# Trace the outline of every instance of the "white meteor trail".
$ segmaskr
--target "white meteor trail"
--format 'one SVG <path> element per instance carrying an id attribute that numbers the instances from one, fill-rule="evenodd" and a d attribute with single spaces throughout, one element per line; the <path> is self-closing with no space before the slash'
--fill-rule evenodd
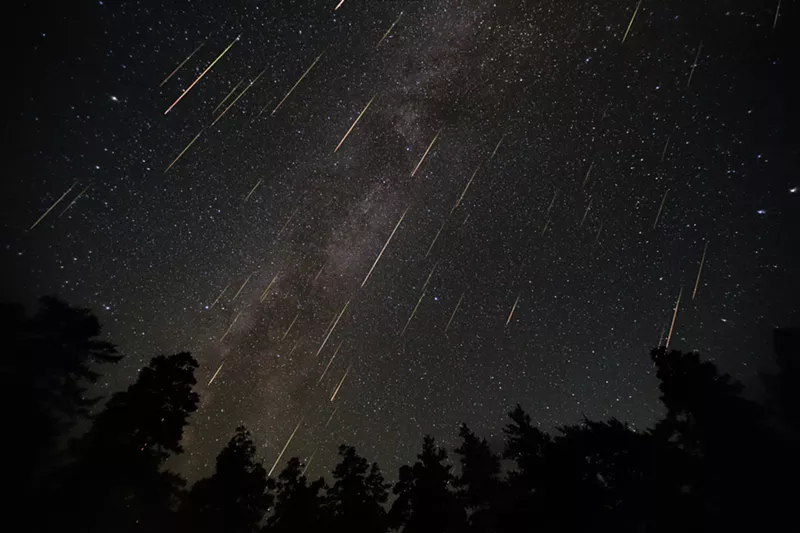
<path id="1" fill-rule="evenodd" d="M 372 102 L 373 102 L 377 95 L 373 96 L 360 113 L 346 133 L 335 148 L 334 153 L 338 151 L 338 150 L 344 142 L 368 108 Z"/>
<path id="2" fill-rule="evenodd" d="M 216 113 L 219 109 L 238 88 L 243 82 L 244 82 L 245 78 L 242 78 L 231 90 L 212 112 L 212 114 Z"/>
<path id="3" fill-rule="evenodd" d="M 453 211 L 459 206 L 463 199 L 480 168 L 480 163 L 468 181 L 465 187 L 457 201 L 451 210 L 450 215 L 452 215 Z"/>
<path id="4" fill-rule="evenodd" d="M 327 421 L 324 427 L 327 428 L 331 421 L 338 410 L 338 405 L 333 411 Z"/>
<path id="5" fill-rule="evenodd" d="M 403 14 L 402 10 L 399 15 L 389 28 L 383 35 L 381 39 L 379 41 L 376 46 L 376 48 L 386 39 L 391 32 L 392 30 L 399 21 Z"/>
<path id="6" fill-rule="evenodd" d="M 398 228 L 402 222 L 409 208 L 406 208 L 383 247 L 377 257 L 371 268 L 362 282 L 361 287 L 363 288 L 366 283 L 370 277 L 372 273 L 396 232 Z"/>
<path id="7" fill-rule="evenodd" d="M 92 183 L 90 182 L 84 189 L 80 191 L 66 207 L 59 215 L 59 218 L 76 203 L 77 200 L 91 187 Z"/>
<path id="8" fill-rule="evenodd" d="M 351 366 L 350 364 L 346 370 L 345 374 L 344 374 L 333 393 L 331 397 L 330 401 L 333 402 L 344 382 L 350 370 Z"/>
<path id="9" fill-rule="evenodd" d="M 500 146 L 506 135 L 505 133 L 500 139 L 494 149 L 489 159 L 489 161 L 491 161 L 497 152 Z"/>
<path id="10" fill-rule="evenodd" d="M 459 299 L 457 304 L 452 313 L 445 329 L 444 332 L 446 334 L 459 308 L 463 299 L 465 294 L 463 292 Z"/>
<path id="11" fill-rule="evenodd" d="M 289 333 L 294 325 L 298 318 L 300 313 L 298 312 L 285 332 L 282 337 L 281 341 L 283 341 Z"/>
<path id="12" fill-rule="evenodd" d="M 49 209 L 46 210 L 44 214 L 39 217 L 33 224 L 28 231 L 30 231 L 36 227 L 58 204 L 62 201 L 77 184 L 77 181 L 51 205 Z"/>
<path id="13" fill-rule="evenodd" d="M 329 361 L 320 377 L 317 382 L 317 385 L 319 385 L 325 376 L 332 363 L 341 347 L 344 341 L 340 341 L 340 342 Z"/>
<path id="14" fill-rule="evenodd" d="M 198 51 L 204 46 L 205 42 L 203 42 L 180 63 L 161 83 L 159 87 L 163 86 L 167 81 L 190 60 L 197 51 Z"/>
<path id="15" fill-rule="evenodd" d="M 276 280 L 279 274 L 276 274 L 272 279 L 262 294 L 260 298 L 260 303 L 263 303 L 267 296 L 270 289 Z"/>
<path id="16" fill-rule="evenodd" d="M 691 66 L 690 75 L 687 81 L 687 86 L 687 90 L 692 80 L 694 72 L 698 64 L 699 57 L 703 46 L 702 40 L 698 48 L 695 59 L 692 65 Z"/>
<path id="17" fill-rule="evenodd" d="M 326 336 L 314 357 L 318 357 L 320 353 L 326 344 L 331 335 L 335 329 L 339 321 L 345 312 L 349 305 L 350 301 L 349 299 L 339 314 L 328 332 Z"/>
<path id="18" fill-rule="evenodd" d="M 518 303 L 520 296 L 521 295 L 518 295 L 513 305 L 509 315 L 505 324 L 507 327 L 513 315 Z"/>
<path id="19" fill-rule="evenodd" d="M 658 223 L 662 212 L 669 189 L 668 188 L 665 192 L 663 197 L 654 222 L 653 229 L 656 229 Z"/>
<path id="20" fill-rule="evenodd" d="M 708 246 L 708 241 L 706 241 L 700 263 L 695 285 L 692 296 L 692 300 L 694 300 L 698 289 L 705 258 Z"/>
<path id="21" fill-rule="evenodd" d="M 442 224 L 442 225 L 439 230 L 438 230 L 425 255 L 426 259 L 432 250 L 439 237 L 445 226 L 448 220 L 449 219 L 445 219 Z"/>
<path id="22" fill-rule="evenodd" d="M 222 342 L 232 329 L 242 312 L 241 309 L 237 314 L 232 322 L 224 334 L 220 339 L 220 342 Z"/>
<path id="23" fill-rule="evenodd" d="M 669 327 L 669 332 L 666 339 L 665 348 L 669 349 L 669 346 L 673 332 L 676 319 L 679 307 L 682 294 L 682 286 L 681 288 L 674 308 L 674 312 L 670 328 Z"/>
<path id="24" fill-rule="evenodd" d="M 217 370 L 212 377 L 208 383 L 208 386 L 210 386 L 213 382 L 217 376 L 220 372 L 224 364 L 224 360 L 219 366 Z"/>
<path id="25" fill-rule="evenodd" d="M 412 172 L 410 177 L 413 177 L 427 156 L 432 147 L 436 141 L 441 131 L 441 128 L 435 136 L 431 142 L 420 160 Z"/>
<path id="26" fill-rule="evenodd" d="M 225 109 L 220 114 L 212 123 L 211 126 L 212 126 L 224 116 L 227 112 L 258 80 L 264 73 L 267 69 L 264 69 L 257 75 Z"/>
<path id="27" fill-rule="evenodd" d="M 218 302 L 226 291 L 230 285 L 230 283 L 228 283 L 214 301 L 209 308 L 209 310 L 213 308 Z"/>
<path id="28" fill-rule="evenodd" d="M 316 64 L 325 52 L 323 51 L 314 61 L 311 65 L 302 75 L 278 104 L 271 113 L 273 116 L 276 112 L 292 93 Z"/>
<path id="29" fill-rule="evenodd" d="M 668 146 L 670 141 L 670 137 L 668 136 L 665 143 L 661 156 L 660 161 L 663 162 L 667 152 Z"/>
<path id="30" fill-rule="evenodd" d="M 262 183 L 263 179 L 259 179 L 255 186 L 253 187 L 246 197 L 244 201 L 247 202 L 252 195 L 259 186 Z"/>
<path id="31" fill-rule="evenodd" d="M 285 230 L 291 222 L 299 210 L 299 208 L 298 208 L 296 209 L 295 209 L 279 232 L 276 238 L 280 236 Z"/>
<path id="32" fill-rule="evenodd" d="M 252 276 L 252 275 L 253 274 L 249 275 L 236 293 L 232 299 L 232 302 L 236 300 L 239 295 L 247 284 Z"/>
<path id="33" fill-rule="evenodd" d="M 594 165 L 594 161 L 593 160 L 587 172 L 584 180 L 582 186 L 584 189 L 589 179 L 591 171 L 592 171 Z"/>
<path id="34" fill-rule="evenodd" d="M 302 416 L 294 429 L 286 443 L 275 462 L 269 472 L 267 477 L 271 477 L 273 472 L 295 435 L 301 424 L 303 420 Z"/>

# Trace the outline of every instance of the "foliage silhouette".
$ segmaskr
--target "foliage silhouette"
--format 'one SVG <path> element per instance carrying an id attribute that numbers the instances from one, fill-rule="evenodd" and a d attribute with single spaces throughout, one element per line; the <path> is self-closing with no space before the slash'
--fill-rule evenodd
<path id="1" fill-rule="evenodd" d="M 299 459 L 295 457 L 290 459 L 287 466 L 279 475 L 276 486 L 275 508 L 273 514 L 268 518 L 266 526 L 263 531 L 273 533 L 285 533 L 301 531 L 312 531 L 330 523 L 330 518 L 322 491 L 326 488 L 325 481 L 321 478 L 309 484 L 302 472 L 302 466 Z"/>
<path id="2" fill-rule="evenodd" d="M 388 500 L 388 489 L 392 486 L 383 482 L 384 478 L 377 463 L 369 464 L 366 459 L 357 455 L 355 448 L 341 445 L 339 449 L 340 462 L 333 471 L 334 484 L 327 490 L 327 502 L 334 532 L 382 533 L 388 530 L 387 512 L 383 506 Z"/>

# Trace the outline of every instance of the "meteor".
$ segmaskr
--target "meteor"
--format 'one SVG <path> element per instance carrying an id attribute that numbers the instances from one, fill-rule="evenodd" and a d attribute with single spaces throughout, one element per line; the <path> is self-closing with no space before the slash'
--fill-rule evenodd
<path id="1" fill-rule="evenodd" d="M 298 318 L 300 313 L 298 312 L 285 332 L 282 337 L 281 341 L 283 341 L 289 333 Z"/>
<path id="2" fill-rule="evenodd" d="M 317 63 L 324 53 L 324 50 L 314 61 L 311 65 L 302 75 L 278 104 L 271 113 L 273 116 L 276 112 L 302 81 L 310 71 Z"/>
<path id="3" fill-rule="evenodd" d="M 259 186 L 262 183 L 263 179 L 259 179 L 259 180 L 256 184 L 251 190 L 246 197 L 244 201 L 247 202 L 252 195 Z"/>
<path id="4" fill-rule="evenodd" d="M 242 312 L 241 309 L 237 314 L 232 322 L 224 334 L 220 339 L 220 342 L 222 342 L 232 329 Z"/>
<path id="5" fill-rule="evenodd" d="M 631 29 L 633 23 L 643 0 L 639 0 L 630 21 L 622 40 L 622 43 L 624 43 Z"/>
<path id="6" fill-rule="evenodd" d="M 164 173 L 166 174 L 177 162 L 189 149 L 197 140 L 200 136 L 205 130 L 205 128 L 203 128 L 190 142 L 170 164 L 165 170 Z"/>
<path id="7" fill-rule="evenodd" d="M 589 179 L 591 171 L 592 171 L 594 163 L 594 160 L 590 165 L 590 166 L 587 172 L 584 180 L 582 186 L 584 189 Z"/>
<path id="8" fill-rule="evenodd" d="M 271 477 L 273 472 L 295 435 L 301 424 L 303 420 L 303 417 L 301 417 L 286 443 L 275 462 L 269 472 L 267 477 Z"/>
<path id="9" fill-rule="evenodd" d="M 557 195 L 557 191 L 554 191 L 554 195 L 548 208 L 546 214 L 548 217 L 554 205 Z"/>
<path id="10" fill-rule="evenodd" d="M 36 227 L 58 204 L 66 197 L 73 188 L 77 185 L 78 181 L 77 181 L 60 197 L 46 210 L 44 214 L 39 217 L 33 224 L 28 231 L 30 231 Z"/>
<path id="11" fill-rule="evenodd" d="M 489 159 L 490 162 L 492 160 L 495 155 L 506 134 L 504 134 L 498 142 L 496 146 Z"/>
<path id="12" fill-rule="evenodd" d="M 541 236 L 544 236 L 550 224 L 551 220 L 551 218 L 548 218 L 542 232 Z"/>
<path id="13" fill-rule="evenodd" d="M 778 0 L 777 7 L 775 13 L 775 15 L 773 25 L 773 30 L 776 28 L 780 11 L 781 4 L 781 0 Z"/>
<path id="14" fill-rule="evenodd" d="M 477 168 L 476 168 L 457 201 L 451 211 L 449 216 L 452 215 L 453 211 L 459 206 L 471 184 L 472 183 L 480 168 L 480 163 Z"/>
<path id="15" fill-rule="evenodd" d="M 90 182 L 82 191 L 78 193 L 75 197 L 59 215 L 59 218 L 76 203 L 76 202 L 90 187 L 92 183 Z"/>
<path id="16" fill-rule="evenodd" d="M 438 264 L 438 261 L 433 267 L 428 276 L 422 288 L 420 296 L 417 303 L 400 334 L 401 337 L 406 330 L 416 313 L 426 293 L 426 289 L 431 278 Z"/>
<path id="17" fill-rule="evenodd" d="M 212 112 L 212 114 L 216 113 L 219 109 L 238 88 L 243 82 L 244 82 L 245 78 L 242 78 L 231 90 Z"/>
<path id="18" fill-rule="evenodd" d="M 313 459 L 316 452 L 316 449 L 311 455 L 310 457 L 304 466 L 304 467 L 301 473 L 301 476 L 304 476 L 307 470 Z"/>
<path id="19" fill-rule="evenodd" d="M 595 239 L 593 243 L 593 246 L 597 244 L 599 240 L 603 227 L 603 221 L 601 221 L 601 223 L 597 233 Z"/>
<path id="20" fill-rule="evenodd" d="M 279 232 L 276 238 L 280 237 L 280 236 L 285 230 L 298 212 L 299 208 L 295 209 Z"/>
<path id="21" fill-rule="evenodd" d="M 583 217 L 579 226 L 581 228 L 584 222 L 587 217 L 589 211 L 592 205 L 593 200 L 594 199 L 590 198 L 589 203 L 586 209 Z"/>
<path id="22" fill-rule="evenodd" d="M 325 368 L 322 374 L 318 380 L 317 385 L 319 385 L 323 379 L 331 365 L 337 354 L 343 343 L 343 341 L 340 341 L 340 342 L 326 367 Z"/>
<path id="23" fill-rule="evenodd" d="M 506 323 L 505 324 L 507 327 L 513 315 L 518 303 L 520 296 L 521 295 L 518 295 L 513 305 L 509 315 Z"/>
<path id="24" fill-rule="evenodd" d="M 386 39 L 391 32 L 392 30 L 399 21 L 403 14 L 402 10 L 398 17 L 392 24 L 379 41 L 376 46 L 376 48 Z"/>
<path id="25" fill-rule="evenodd" d="M 665 143 L 661 156 L 660 161 L 663 162 L 667 151 L 670 139 L 670 137 L 668 136 Z"/>
<path id="26" fill-rule="evenodd" d="M 406 208 L 399 220 L 376 259 L 368 273 L 362 282 L 361 287 L 363 288 L 368 280 L 380 259 L 385 250 L 388 246 L 398 228 L 402 222 L 409 208 Z"/>
<path id="27" fill-rule="evenodd" d="M 203 42 L 180 63 L 161 83 L 158 87 L 161 87 L 179 70 L 192 58 L 194 54 L 198 51 L 204 46 L 205 42 Z"/>
<path id="28" fill-rule="evenodd" d="M 323 264 L 323 265 L 318 272 L 313 280 L 315 283 L 322 273 L 325 267 L 326 265 L 327 267 L 327 262 Z"/>
<path id="29" fill-rule="evenodd" d="M 603 120 L 607 117 L 607 113 L 609 108 L 611 104 L 611 102 L 608 102 L 605 107 L 602 115 L 601 120 Z"/>
<path id="30" fill-rule="evenodd" d="M 653 229 L 656 229 L 660 216 L 662 212 L 669 189 L 668 188 L 665 192 L 663 197 L 656 217 L 654 222 Z"/>
<path id="31" fill-rule="evenodd" d="M 674 312 L 670 328 L 666 340 L 665 348 L 668 349 L 673 331 L 678 311 L 682 293 L 682 286 L 681 288 L 674 308 Z"/>
<path id="32" fill-rule="evenodd" d="M 333 411 L 326 423 L 324 427 L 327 428 L 334 416 L 338 410 L 338 405 Z"/>
<path id="33" fill-rule="evenodd" d="M 198 77 L 188 88 L 183 91 L 183 92 L 169 108 L 165 111 L 164 115 L 168 114 L 177 104 L 209 71 L 229 50 L 239 39 L 241 36 L 241 34 L 235 38 L 228 46 Z"/>
<path id="34" fill-rule="evenodd" d="M 374 95 L 370 100 L 363 109 L 353 123 L 339 143 L 335 148 L 334 153 L 337 152 L 340 147 L 344 142 L 366 111 L 377 95 Z"/>
<path id="35" fill-rule="evenodd" d="M 253 274 L 249 275 L 236 293 L 231 301 L 234 302 L 249 281 L 249 279 L 253 276 L 251 275 Z"/>
<path id="36" fill-rule="evenodd" d="M 335 398 L 343 384 L 349 372 L 352 365 L 349 365 L 346 371 L 333 393 L 330 401 L 333 402 Z"/>
<path id="37" fill-rule="evenodd" d="M 439 236 L 443 230 L 448 220 L 449 219 L 445 219 L 442 224 L 442 225 L 439 230 L 438 230 L 425 255 L 425 258 L 427 258 L 436 242 L 438 240 Z"/>
<path id="38" fill-rule="evenodd" d="M 336 7 L 335 6 L 334 11 L 338 10 L 338 9 L 344 2 L 344 0 L 340 0 Z"/>
<path id="39" fill-rule="evenodd" d="M 458 301 L 458 302 L 451 315 L 444 332 L 446 334 L 459 308 L 463 299 L 465 294 L 463 292 Z"/>
<path id="40" fill-rule="evenodd" d="M 351 300 L 349 300 L 345 305 L 342 310 L 337 317 L 315 355 L 315 357 L 318 357 L 337 325 L 347 308 Z"/>
<path id="41" fill-rule="evenodd" d="M 279 274 L 276 274 L 270 282 L 262 294 L 260 298 L 260 303 L 263 303 L 270 289 L 276 280 Z"/>
<path id="42" fill-rule="evenodd" d="M 221 370 L 224 364 L 224 360 L 219 366 L 217 370 L 212 377 L 208 383 L 208 386 L 210 386 L 213 382 Z"/>
<path id="43" fill-rule="evenodd" d="M 432 147 L 436 141 L 441 131 L 441 128 L 435 136 L 428 147 L 420 160 L 412 172 L 410 177 L 413 177 L 425 159 L 429 152 Z"/>
<path id="44" fill-rule="evenodd" d="M 707 250 L 708 246 L 708 241 L 706 241 L 699 268 L 695 286 L 693 292 L 692 296 L 692 300 L 694 300 L 697 292 L 702 271 Z"/>
<path id="45" fill-rule="evenodd" d="M 218 302 L 226 291 L 230 285 L 230 283 L 228 283 L 223 289 L 221 292 L 209 308 L 209 310 L 213 308 Z"/>
<path id="46" fill-rule="evenodd" d="M 234 99 L 216 119 L 212 122 L 211 127 L 224 116 L 231 107 L 253 86 L 264 73 L 266 69 L 264 69 L 256 76 L 238 96 Z"/>
<path id="47" fill-rule="evenodd" d="M 299 344 L 300 340 L 296 341 L 289 353 L 287 357 L 287 358 L 291 356 L 294 352 Z"/>
<path id="48" fill-rule="evenodd" d="M 698 65 L 698 61 L 703 45 L 703 44 L 702 40 L 698 48 L 695 59 L 691 67 L 690 75 L 687 81 L 687 86 L 686 86 L 688 90 L 688 88 L 692 80 L 693 76 L 695 70 Z M 777 13 L 776 16 L 777 18 Z"/>

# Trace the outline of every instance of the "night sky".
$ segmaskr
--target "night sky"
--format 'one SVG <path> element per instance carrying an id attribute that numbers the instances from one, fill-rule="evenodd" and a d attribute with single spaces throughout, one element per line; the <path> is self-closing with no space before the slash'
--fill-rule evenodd
<path id="1" fill-rule="evenodd" d="M 800 185 L 797 125 L 788 119 L 798 81 L 790 63 L 794 2 L 762 1 L 641 1 L 546 1 L 501 0 L 359 1 L 264 1 L 119 2 L 28 3 L 6 39 L 10 62 L 6 78 L 3 199 L 3 297 L 32 305 L 41 294 L 57 294 L 71 303 L 92 308 L 125 358 L 105 375 L 100 384 L 108 393 L 128 385 L 152 355 L 190 350 L 200 363 L 197 389 L 203 399 L 185 435 L 185 453 L 170 465 L 191 479 L 210 473 L 215 455 L 242 422 L 252 431 L 268 470 L 296 428 L 283 459 L 315 456 L 309 474 L 328 474 L 340 442 L 350 443 L 394 478 L 397 466 L 413 459 L 426 432 L 452 447 L 461 421 L 499 445 L 506 412 L 518 402 L 546 429 L 587 417 L 619 417 L 643 429 L 660 414 L 657 386 L 648 351 L 667 338 L 680 294 L 670 348 L 699 351 L 748 383 L 771 357 L 771 331 L 800 317 Z M 168 109 L 227 47 L 227 51 L 168 113 Z"/>

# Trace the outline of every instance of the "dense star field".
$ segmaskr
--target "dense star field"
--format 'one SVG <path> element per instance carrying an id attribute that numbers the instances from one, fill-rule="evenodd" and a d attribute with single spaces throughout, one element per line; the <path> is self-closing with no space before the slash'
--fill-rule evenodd
<path id="1" fill-rule="evenodd" d="M 201 404 L 185 436 L 186 453 L 173 466 L 191 479 L 208 474 L 216 454 L 241 422 L 252 431 L 268 468 L 292 437 L 283 457 L 314 458 L 309 473 L 327 473 L 343 441 L 379 463 L 389 475 L 415 455 L 426 432 L 451 446 L 461 421 L 497 444 L 506 413 L 518 401 L 543 427 L 614 416 L 644 427 L 658 414 L 656 381 L 647 351 L 662 342 L 681 350 L 697 350 L 747 382 L 770 358 L 770 330 L 798 316 L 800 200 L 796 125 L 788 123 L 792 3 L 745 1 L 355 1 L 69 2 L 50 13 L 32 5 L 17 27 L 14 92 L 7 102 L 3 262 L 10 271 L 3 297 L 30 303 L 44 293 L 93 309 L 125 357 L 101 383 L 109 392 L 129 383 L 152 355 L 189 350 L 198 360 Z"/>

